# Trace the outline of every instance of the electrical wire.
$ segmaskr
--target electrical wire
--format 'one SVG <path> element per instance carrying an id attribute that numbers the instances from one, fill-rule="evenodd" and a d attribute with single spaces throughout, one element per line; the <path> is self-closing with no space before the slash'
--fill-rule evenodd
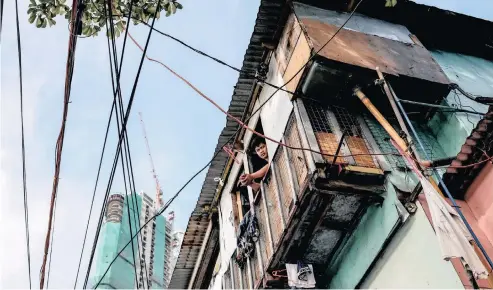
<path id="1" fill-rule="evenodd" d="M 153 30 L 151 29 L 149 32 L 144 50 L 135 79 L 134 83 L 127 107 L 121 131 L 119 135 L 119 139 L 112 170 L 108 184 L 105 197 L 105 201 L 107 200 L 113 179 L 116 167 L 116 163 L 118 154 L 121 149 L 122 142 L 124 134 L 135 95 L 136 90 L 145 57 L 145 53 L 147 50 Z M 84 288 L 86 288 L 91 265 L 94 257 L 94 252 L 97 241 L 98 235 L 96 235 L 95 240 L 93 244 L 93 250 L 91 254 L 88 270 L 86 273 L 86 279 L 84 284 Z M 152 27 L 154 26 L 156 18 L 156 14 L 159 9 L 156 9 L 156 12 L 153 18 Z M 101 213 L 100 218 L 98 226 L 99 230 L 102 222 L 102 217 L 103 211 Z M 104 277 L 107 272 L 107 270 L 96 286 L 96 289 Z M 159 0 L 157 6 L 159 8 L 162 0 Z M 134 238 L 140 231 L 140 230 L 132 237 Z M 105 203 L 104 203 L 102 211 L 105 207 Z M 115 261 L 117 257 L 116 255 Z"/>
<path id="2" fill-rule="evenodd" d="M 123 251 L 149 222 L 164 212 L 167 208 L 189 183 L 197 176 L 208 167 L 220 152 L 222 152 L 221 150 L 217 150 L 211 160 L 197 172 L 180 188 L 155 216 L 148 220 L 130 240 L 119 252 L 109 265 L 97 284 L 96 283 L 96 288 L 104 278 L 104 277 L 111 267 L 116 260 L 116 257 L 122 253 Z M 350 14 L 347 19 L 329 39 L 319 50 L 315 52 L 301 68 L 282 86 L 278 88 L 271 94 L 267 100 L 260 105 L 247 119 L 245 123 L 252 117 L 280 90 L 294 79 L 310 62 L 321 50 L 327 46 L 342 29 L 348 22 L 352 17 L 363 0 L 360 0 Z M 236 137 L 237 133 L 241 130 L 241 126 L 225 143 L 221 148 L 228 144 L 232 140 Z M 143 57 L 146 57 L 146 50 L 144 50 Z M 154 25 L 154 20 L 152 25 Z"/>
<path id="3" fill-rule="evenodd" d="M 148 23 L 137 18 L 131 17 L 131 19 L 136 21 L 150 28 L 156 32 L 177 42 L 193 51 L 214 61 L 235 71 L 239 73 L 242 73 L 246 75 L 254 78 L 273 88 L 277 89 L 295 96 L 297 95 L 293 92 L 280 87 L 275 85 L 264 80 L 260 80 L 260 78 L 254 74 L 245 72 L 243 72 L 238 68 L 225 62 L 198 49 L 197 49 L 183 41 L 154 27 L 151 27 Z M 113 17 L 121 17 L 127 15 L 113 15 Z M 95 7 L 100 13 L 100 11 Z"/>
<path id="4" fill-rule="evenodd" d="M 115 102 L 114 100 L 109 116 L 107 125 L 103 144 L 98 168 L 96 178 L 95 184 L 94 188 L 91 202 L 88 216 L 88 220 L 86 226 L 81 252 L 78 265 L 77 272 L 74 284 L 74 290 L 76 287 L 81 266 L 83 254 L 87 237 L 88 230 L 90 222 L 90 219 L 92 212 L 97 187 L 101 170 L 103 158 L 104 156 L 107 140 L 110 126 L 114 109 L 115 109 Z"/>
<path id="5" fill-rule="evenodd" d="M 46 284 L 46 288 L 49 289 L 49 283 L 51 270 L 51 266 L 53 247 L 53 241 L 54 239 L 52 237 L 50 244 L 50 250 L 49 257 L 48 270 Z M 56 206 L 57 200 L 58 198 L 55 199 L 54 207 L 54 211 L 53 222 L 52 231 L 53 235 L 55 234 L 56 214 Z"/>
<path id="6" fill-rule="evenodd" d="M 22 65 L 22 56 L 20 28 L 19 19 L 18 0 L 15 0 L 16 23 L 17 43 L 18 54 L 19 76 L 20 102 L 21 128 L 21 144 L 22 166 L 23 193 L 24 209 L 25 235 L 26 233 L 27 260 L 28 264 L 29 286 L 30 290 L 32 288 L 31 271 L 30 241 L 29 224 L 29 215 L 27 193 L 27 181 L 26 166 L 25 145 L 24 122 L 23 99 L 23 88 Z M 1 11 L 2 23 L 3 21 L 3 9 L 4 1 L 2 0 L 1 5 Z M 1 27 L 0 32 L 1 34 Z"/>
<path id="7" fill-rule="evenodd" d="M 127 26 L 124 39 L 122 51 L 122 57 L 120 63 L 120 69 L 118 69 L 118 62 L 116 46 L 115 41 L 115 34 L 113 25 L 111 23 L 111 37 L 113 52 L 113 62 L 117 76 L 116 77 L 117 86 L 116 87 L 120 110 L 122 113 L 124 109 L 120 83 L 121 69 L 123 61 L 123 56 L 125 51 L 126 43 L 128 32 L 128 26 Z M 121 151 L 121 155 L 124 151 L 127 170 L 127 175 L 128 173 L 130 192 L 131 192 L 130 197 L 132 199 L 132 203 L 135 209 L 138 208 L 136 197 L 133 193 L 136 193 L 135 186 L 135 180 L 133 172 L 128 136 L 127 132 L 125 130 L 124 134 L 124 138 L 123 142 L 124 146 L 123 152 Z M 139 262 L 143 259 L 146 278 L 147 283 L 149 283 L 149 275 L 147 269 L 147 265 L 145 261 L 145 251 L 142 259 L 141 251 L 139 243 L 137 243 Z M 136 210 L 134 210 L 133 213 L 133 218 L 135 223 L 140 229 L 140 217 L 135 216 L 137 215 Z M 140 236 L 140 241 L 142 245 L 143 243 L 142 236 Z M 118 130 L 120 132 L 118 118 L 117 123 Z M 134 233 L 131 226 L 130 231 L 131 235 Z M 114 91 L 115 89 L 114 81 L 112 82 Z M 136 271 L 136 265 L 134 259 L 134 268 Z M 122 168 L 123 166 L 123 154 L 122 157 Z M 138 280 L 136 280 L 136 285 L 138 285 Z M 120 121 L 123 122 L 123 117 Z M 143 269 L 140 269 L 141 274 Z M 129 14 L 129 18 L 132 16 Z M 110 14 L 112 13 L 110 10 Z M 129 221 L 130 223 L 130 216 Z M 133 242 L 132 245 L 133 248 Z"/>
<path id="8" fill-rule="evenodd" d="M 76 36 L 70 35 L 69 39 L 66 72 L 64 96 L 64 101 L 62 122 L 59 135 L 56 143 L 55 170 L 50 206 L 48 226 L 46 235 L 42 265 L 40 271 L 40 289 L 44 288 L 45 271 L 51 234 L 54 212 L 54 204 L 57 194 L 60 170 L 61 159 L 68 111 L 68 105 L 70 101 L 70 96 L 73 73 L 75 55 L 75 51 L 77 40 Z M 71 18 L 74 23 L 72 27 L 72 31 L 75 31 L 75 22 L 80 21 L 81 15 L 80 9 L 76 9 L 79 0 L 73 0 L 73 6 Z"/>

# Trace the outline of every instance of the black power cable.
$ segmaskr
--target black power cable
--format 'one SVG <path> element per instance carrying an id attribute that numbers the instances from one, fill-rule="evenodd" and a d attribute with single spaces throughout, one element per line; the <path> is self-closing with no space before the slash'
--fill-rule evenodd
<path id="1" fill-rule="evenodd" d="M 303 66 L 282 86 L 278 88 L 271 94 L 267 100 L 260 105 L 244 122 L 247 123 L 271 98 L 280 90 L 294 79 L 310 62 L 319 52 L 327 46 L 342 29 L 349 21 L 352 17 L 357 9 L 364 0 L 360 0 L 346 20 L 323 46 L 313 54 Z M 148 220 L 120 251 L 117 256 L 121 254 L 123 251 L 149 222 L 157 217 L 163 213 L 174 200 L 191 181 L 209 166 L 216 157 L 222 150 L 218 150 L 207 164 L 194 174 L 163 207 L 163 208 L 159 210 L 157 214 L 152 217 L 149 221 Z M 109 265 L 107 269 L 100 279 L 100 281 L 96 284 L 96 288 L 104 278 L 104 277 L 111 267 L 116 260 L 116 256 Z M 241 129 L 240 126 L 235 133 L 219 148 L 221 148 L 226 145 L 233 140 Z"/>
<path id="2" fill-rule="evenodd" d="M 18 0 L 15 0 L 16 24 L 18 59 L 19 68 L 20 102 L 21 128 L 21 141 L 22 163 L 23 194 L 24 200 L 24 212 L 25 230 L 26 236 L 27 258 L 28 264 L 29 286 L 30 290 L 32 288 L 31 273 L 31 266 L 30 245 L 29 222 L 29 215 L 27 193 L 27 180 L 26 167 L 25 144 L 24 124 L 23 101 L 23 82 L 22 71 L 21 40 L 19 20 Z M 1 11 L 2 23 L 3 21 L 3 9 L 4 1 L 2 0 L 1 5 Z"/>
<path id="3" fill-rule="evenodd" d="M 122 131 L 120 132 L 119 139 L 112 170 L 110 178 L 108 184 L 105 197 L 105 202 L 107 200 L 114 176 L 115 173 L 117 157 L 121 148 L 123 138 L 126 127 L 130 113 L 133 103 L 138 82 L 142 68 L 145 57 L 146 52 L 149 44 L 152 33 L 152 28 L 149 32 L 146 42 L 143 54 L 141 59 L 132 90 L 130 97 L 125 115 L 124 120 L 122 127 Z M 85 281 L 84 288 L 86 288 L 89 274 L 91 266 L 94 256 L 94 251 L 97 243 L 98 235 L 96 235 L 93 245 L 93 250 L 90 259 Z M 155 25 L 156 13 L 160 10 L 156 8 L 156 12 L 154 15 L 152 23 L 152 27 Z M 102 217 L 103 211 L 101 212 L 100 219 L 98 224 L 98 228 L 100 228 L 102 221 Z M 101 279 L 96 286 L 97 287 L 104 277 L 105 273 L 101 278 Z M 162 0 L 159 0 L 157 6 L 159 8 Z M 133 237 L 135 237 L 141 231 L 139 230 Z M 106 204 L 103 204 L 103 210 L 104 210 Z"/>

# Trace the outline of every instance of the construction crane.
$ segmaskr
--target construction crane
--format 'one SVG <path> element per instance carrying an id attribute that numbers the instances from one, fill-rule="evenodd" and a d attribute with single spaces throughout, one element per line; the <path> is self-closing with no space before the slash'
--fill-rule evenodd
<path id="1" fill-rule="evenodd" d="M 142 113 L 140 112 L 139 111 L 139 115 L 142 127 L 143 134 L 145 141 L 152 171 L 151 170 L 156 186 L 156 198 L 154 202 L 155 209 L 158 210 L 163 206 L 163 199 L 162 201 L 163 194 L 158 178 L 155 168 L 150 149 L 147 136 L 144 122 L 142 117 Z"/>

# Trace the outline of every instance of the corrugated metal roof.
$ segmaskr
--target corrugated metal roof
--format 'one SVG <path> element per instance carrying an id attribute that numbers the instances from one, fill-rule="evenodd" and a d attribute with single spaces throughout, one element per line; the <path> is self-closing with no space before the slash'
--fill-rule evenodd
<path id="1" fill-rule="evenodd" d="M 407 43 L 372 35 L 346 29 L 342 29 L 334 40 L 322 49 L 318 54 L 332 60 L 374 70 L 376 66 L 380 68 L 382 72 L 398 76 L 403 75 L 439 83 L 446 84 L 450 82 L 440 67 L 434 60 L 430 52 L 425 48 L 420 45 Z M 300 21 L 304 27 L 315 51 L 318 51 L 323 45 L 339 28 L 338 26 L 323 22 L 323 21 L 306 17 L 300 17 Z"/>
<path id="2" fill-rule="evenodd" d="M 213 201 L 218 183 L 213 179 L 221 176 L 229 157 L 227 153 L 222 150 L 222 146 L 234 135 L 238 128 L 238 124 L 234 121 L 226 120 L 226 125 L 219 137 L 214 153 L 220 152 L 211 164 L 206 175 L 197 203 L 189 220 L 175 268 L 171 278 L 169 289 L 180 289 L 187 288 L 205 236 L 209 221 L 209 215 L 203 212 L 204 206 L 210 206 Z M 261 0 L 253 33 L 245 55 L 240 75 L 236 84 L 228 111 L 232 115 L 241 119 L 248 104 L 249 99 L 255 83 L 255 74 L 262 60 L 264 49 L 261 42 L 270 42 L 275 38 L 278 31 L 285 25 L 281 22 L 285 4 L 285 0 Z"/>

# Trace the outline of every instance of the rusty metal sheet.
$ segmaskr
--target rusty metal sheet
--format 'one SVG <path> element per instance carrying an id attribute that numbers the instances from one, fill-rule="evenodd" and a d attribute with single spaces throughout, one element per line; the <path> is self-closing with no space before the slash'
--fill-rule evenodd
<path id="1" fill-rule="evenodd" d="M 434 60 L 428 50 L 420 45 L 403 43 L 401 42 L 350 30 L 342 29 L 337 35 L 319 54 L 328 59 L 374 70 L 378 66 L 383 72 L 397 76 L 402 75 L 426 80 L 438 83 L 449 84 L 450 82 L 440 67 Z M 337 31 L 338 27 L 314 19 L 302 18 L 299 20 L 305 28 L 307 34 L 315 51 L 318 51 L 327 40 Z"/>

